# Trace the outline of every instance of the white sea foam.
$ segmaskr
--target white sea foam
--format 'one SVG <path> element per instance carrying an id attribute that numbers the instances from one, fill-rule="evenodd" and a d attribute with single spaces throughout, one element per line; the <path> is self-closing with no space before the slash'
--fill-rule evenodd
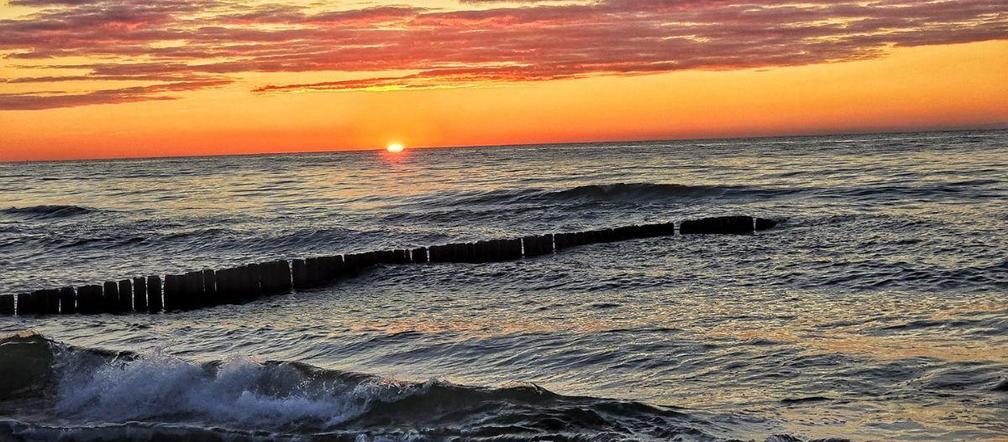
<path id="1" fill-rule="evenodd" d="M 333 425 L 354 417 L 365 411 L 373 400 L 391 399 L 399 390 L 379 380 L 349 383 L 339 380 L 320 381 L 306 378 L 303 373 L 291 365 L 264 364 L 247 357 L 233 357 L 216 366 L 203 366 L 164 354 L 155 354 L 131 360 L 115 360 L 92 367 L 78 363 L 63 364 L 63 375 L 58 388 L 57 408 L 60 413 L 103 421 L 125 421 L 155 418 L 203 421 L 210 424 L 277 428 L 302 424 Z"/>

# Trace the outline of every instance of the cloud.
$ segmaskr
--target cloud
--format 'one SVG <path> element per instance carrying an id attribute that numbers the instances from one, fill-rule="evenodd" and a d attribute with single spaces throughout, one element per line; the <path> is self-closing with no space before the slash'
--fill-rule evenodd
<path id="1" fill-rule="evenodd" d="M 11 0 L 11 4 L 36 8 L 35 12 L 22 18 L 0 20 L 0 53 L 7 53 L 7 59 L 65 68 L 70 57 L 102 60 L 89 65 L 73 65 L 89 73 L 40 75 L 7 80 L 11 83 L 29 84 L 86 79 L 160 82 L 149 87 L 178 83 L 210 88 L 223 76 L 235 77 L 244 72 L 287 72 L 340 71 L 366 74 L 361 80 L 249 86 L 258 94 L 305 90 L 386 90 L 465 86 L 516 81 L 541 81 L 602 75 L 633 75 L 689 69 L 720 70 L 788 66 L 855 60 L 882 56 L 890 46 L 915 46 L 1008 39 L 1008 4 L 1001 1 L 977 0 L 943 1 L 878 0 L 870 2 L 810 0 L 774 3 L 749 0 L 602 0 L 584 3 L 466 0 L 462 9 L 451 10 L 406 6 L 375 6 L 352 9 L 329 8 L 325 3 L 286 3 L 252 6 L 230 0 L 95 0 L 91 1 Z M 114 93 L 107 91 L 65 95 L 35 94 L 50 107 L 172 98 L 175 91 L 123 88 Z M 22 93 L 0 100 L 0 109 L 13 108 L 16 95 L 20 107 L 31 93 Z M 413 71 L 410 75 L 390 76 L 385 71 Z"/>
<path id="2" fill-rule="evenodd" d="M 172 100 L 178 98 L 170 94 L 185 91 L 196 90 L 228 84 L 231 80 L 208 80 L 204 81 L 192 81 L 160 84 L 148 86 L 142 86 L 100 90 L 83 93 L 55 92 L 0 94 L 0 110 L 36 110 L 73 107 L 97 104 L 112 104 L 156 100 Z"/>

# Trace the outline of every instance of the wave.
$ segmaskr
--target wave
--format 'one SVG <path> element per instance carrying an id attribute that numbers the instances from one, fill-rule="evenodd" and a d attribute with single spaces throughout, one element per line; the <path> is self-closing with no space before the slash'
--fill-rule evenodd
<path id="1" fill-rule="evenodd" d="M 561 190 L 537 188 L 503 189 L 481 192 L 469 192 L 452 196 L 448 204 L 452 206 L 527 204 L 570 203 L 591 203 L 604 201 L 622 203 L 641 203 L 703 198 L 751 198 L 781 196 L 799 192 L 803 189 L 788 189 L 766 188 L 738 185 L 691 185 L 664 183 L 613 183 L 584 185 Z M 439 203 L 444 204 L 443 195 L 421 197 L 417 202 L 422 204 Z"/>
<path id="2" fill-rule="evenodd" d="M 264 440 L 316 438 L 339 440 L 416 439 L 572 440 L 671 439 L 719 440 L 725 426 L 681 410 L 613 399 L 559 395 L 531 383 L 517 383 L 496 388 L 464 386 L 436 379 L 418 383 L 393 380 L 372 375 L 324 369 L 294 362 L 263 361 L 242 357 L 200 364 L 157 352 L 147 355 L 76 348 L 55 342 L 36 334 L 21 334 L 0 340 L 0 372 L 7 373 L 0 386 L 0 414 L 0 438 L 15 440 L 45 439 L 49 435 L 60 435 L 61 440 L 128 439 L 151 440 Z"/>
<path id="3" fill-rule="evenodd" d="M 16 207 L 12 207 L 0 210 L 0 213 L 11 215 L 18 215 L 36 218 L 62 218 L 76 216 L 98 211 L 92 208 L 70 205 L 36 205 L 38 206 Z"/>

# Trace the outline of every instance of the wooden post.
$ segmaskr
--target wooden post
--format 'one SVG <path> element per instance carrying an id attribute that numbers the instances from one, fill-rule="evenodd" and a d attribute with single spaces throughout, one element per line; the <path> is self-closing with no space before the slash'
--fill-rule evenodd
<path id="1" fill-rule="evenodd" d="M 293 284 L 294 289 L 301 291 L 310 288 L 309 280 L 309 276 L 307 272 L 306 261 L 305 259 L 295 259 L 291 261 Z"/>
<path id="2" fill-rule="evenodd" d="M 49 314 L 58 308 L 49 306 L 58 296 L 58 290 L 45 290 L 39 290 L 18 296 L 18 305 L 17 312 L 19 316 L 32 315 L 40 315 Z"/>
<path id="3" fill-rule="evenodd" d="M 576 235 L 573 233 L 558 233 L 554 235 L 554 241 L 556 250 L 562 250 L 574 247 L 578 245 L 576 242 Z"/>
<path id="4" fill-rule="evenodd" d="M 220 305 L 221 301 L 217 291 L 216 272 L 212 269 L 204 269 L 202 272 L 203 292 L 203 296 L 199 305 L 206 306 L 213 306 Z"/>
<path id="5" fill-rule="evenodd" d="M 761 231 L 771 229 L 775 227 L 779 223 L 776 220 L 760 218 L 755 218 L 755 231 Z"/>
<path id="6" fill-rule="evenodd" d="M 240 284 L 240 269 L 236 268 L 220 269 L 215 271 L 216 289 L 218 300 L 218 304 L 233 303 L 238 303 L 239 295 L 241 289 Z"/>
<path id="7" fill-rule="evenodd" d="M 680 234 L 749 234 L 754 232 L 754 221 L 752 217 L 748 216 L 724 216 L 722 217 L 714 217 L 683 221 L 680 225 Z"/>
<path id="8" fill-rule="evenodd" d="M 184 299 L 186 276 L 182 275 L 166 274 L 164 278 L 164 303 L 163 307 L 165 311 L 171 311 L 182 310 Z"/>
<path id="9" fill-rule="evenodd" d="M 674 236 L 675 232 L 675 223 L 671 222 L 667 223 L 647 224 L 642 226 L 643 235 L 646 237 Z"/>
<path id="10" fill-rule="evenodd" d="M 260 282 L 262 289 L 262 294 L 267 296 L 277 294 L 288 293 L 291 289 L 291 279 L 290 266 L 288 262 L 284 260 L 279 260 L 260 264 L 261 274 Z"/>
<path id="11" fill-rule="evenodd" d="M 119 313 L 120 311 L 118 285 L 115 281 L 106 281 L 103 286 L 102 307 L 103 312 L 110 313 Z"/>
<path id="12" fill-rule="evenodd" d="M 411 262 L 410 255 L 410 251 L 405 249 L 397 249 L 393 252 L 395 252 L 395 262 L 393 263 L 400 264 L 406 264 Z"/>
<path id="13" fill-rule="evenodd" d="M 139 312 L 147 312 L 148 310 L 147 295 L 148 297 L 147 288 L 147 282 L 146 278 L 140 277 L 133 278 L 134 306 L 134 311 Z"/>
<path id="14" fill-rule="evenodd" d="M 102 286 L 96 285 L 77 286 L 77 312 L 83 314 L 95 314 L 103 312 L 103 290 Z"/>
<path id="15" fill-rule="evenodd" d="M 344 255 L 345 264 L 349 272 L 356 273 L 371 267 L 378 263 L 378 253 L 374 252 L 366 252 L 362 253 L 350 254 Z"/>
<path id="16" fill-rule="evenodd" d="M 77 312 L 76 305 L 76 294 L 73 287 L 62 287 L 59 291 L 60 314 L 73 314 Z"/>
<path id="17" fill-rule="evenodd" d="M 335 255 L 331 257 L 331 262 L 334 270 L 333 274 L 339 277 L 345 277 L 351 274 L 351 271 L 348 266 L 346 260 L 346 255 Z"/>
<path id="18" fill-rule="evenodd" d="M 204 284 L 204 270 L 199 270 L 185 273 L 185 288 L 183 306 L 184 310 L 192 310 L 207 305 L 206 292 Z"/>
<path id="19" fill-rule="evenodd" d="M 436 245 L 428 248 L 429 256 L 429 262 L 434 263 L 449 262 L 449 247 L 446 245 Z"/>
<path id="20" fill-rule="evenodd" d="M 307 278 L 307 288 L 314 288 L 323 285 L 326 280 L 324 261 L 319 257 L 310 257 L 305 259 L 305 267 Z"/>
<path id="21" fill-rule="evenodd" d="M 15 300 L 13 295 L 0 295 L 0 315 L 11 316 L 15 314 Z"/>
<path id="22" fill-rule="evenodd" d="M 258 264 L 249 264 L 242 267 L 243 285 L 246 289 L 241 296 L 241 300 L 251 300 L 258 299 L 262 294 L 262 287 L 260 283 L 261 266 Z"/>
<path id="23" fill-rule="evenodd" d="M 522 238 L 523 248 L 523 256 L 530 257 L 545 255 L 553 253 L 553 235 L 548 234 L 546 235 L 541 235 L 527 236 Z"/>
<path id="24" fill-rule="evenodd" d="M 119 307 L 119 311 L 124 312 L 133 312 L 133 292 L 132 281 L 128 279 L 118 281 Z"/>
<path id="25" fill-rule="evenodd" d="M 416 263 L 428 263 L 427 251 L 427 247 L 419 247 L 411 250 L 410 255 L 411 262 Z"/>
<path id="26" fill-rule="evenodd" d="M 162 281 L 160 277 L 156 275 L 147 277 L 147 300 L 148 312 L 153 313 L 157 313 L 162 311 L 164 306 L 163 301 L 163 294 Z"/>
<path id="27" fill-rule="evenodd" d="M 25 296 L 27 302 L 24 309 L 21 308 L 20 297 L 19 298 L 18 315 L 28 314 L 42 315 L 53 314 L 58 314 L 59 290 L 53 289 L 45 289 L 33 292 Z"/>

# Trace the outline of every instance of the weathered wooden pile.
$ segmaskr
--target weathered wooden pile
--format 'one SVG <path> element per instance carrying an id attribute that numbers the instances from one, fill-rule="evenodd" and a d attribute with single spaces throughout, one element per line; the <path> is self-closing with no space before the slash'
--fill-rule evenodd
<path id="1" fill-rule="evenodd" d="M 218 270 L 205 269 L 181 274 L 156 275 L 106 282 L 102 284 L 39 290 L 25 294 L 0 296 L 0 315 L 25 315 L 155 313 L 166 311 L 183 311 L 226 304 L 237 304 L 269 296 L 321 287 L 374 266 L 416 263 L 475 263 L 498 262 L 545 255 L 576 246 L 652 237 L 697 234 L 746 234 L 775 227 L 776 221 L 748 216 L 726 216 L 683 221 L 677 226 L 674 222 L 631 226 L 580 232 L 537 235 L 514 239 L 501 239 L 403 249 L 265 262 Z"/>

